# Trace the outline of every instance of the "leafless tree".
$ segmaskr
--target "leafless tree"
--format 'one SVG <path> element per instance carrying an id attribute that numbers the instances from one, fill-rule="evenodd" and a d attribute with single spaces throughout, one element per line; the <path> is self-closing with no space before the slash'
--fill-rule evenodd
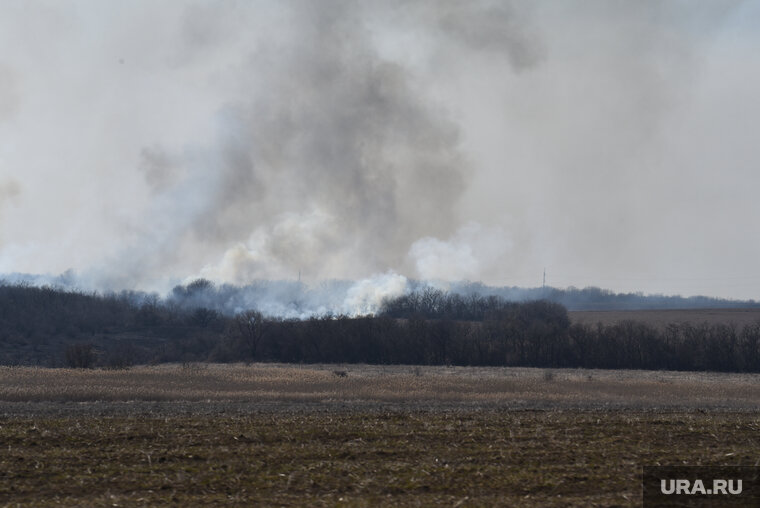
<path id="1" fill-rule="evenodd" d="M 259 346 L 267 331 L 268 325 L 261 312 L 254 310 L 249 310 L 235 315 L 234 326 L 234 330 L 238 338 L 247 350 L 251 359 L 256 359 Z"/>

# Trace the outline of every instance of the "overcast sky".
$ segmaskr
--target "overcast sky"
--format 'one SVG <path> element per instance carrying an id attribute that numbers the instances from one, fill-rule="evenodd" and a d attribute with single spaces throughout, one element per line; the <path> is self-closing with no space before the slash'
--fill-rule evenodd
<path id="1" fill-rule="evenodd" d="M 241 284 L 260 278 L 358 279 L 391 272 L 419 279 L 477 280 L 496 285 L 540 286 L 544 267 L 550 286 L 594 286 L 623 291 L 760 299 L 760 2 L 666 1 L 268 1 L 78 1 L 0 0 L 0 272 L 59 273 L 71 269 L 94 287 L 159 289 L 198 276 Z"/>

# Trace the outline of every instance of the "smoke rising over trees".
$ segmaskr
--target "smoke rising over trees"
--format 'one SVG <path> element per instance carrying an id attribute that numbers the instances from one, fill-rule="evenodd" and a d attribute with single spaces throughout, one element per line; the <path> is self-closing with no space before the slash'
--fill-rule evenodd
<path id="1" fill-rule="evenodd" d="M 0 28 L 0 137 L 8 142 L 0 146 L 0 273 L 76 273 L 83 287 L 101 290 L 140 289 L 162 291 L 199 277 L 243 286 L 260 279 L 296 279 L 299 270 L 308 284 L 331 279 L 365 280 L 389 273 L 412 279 L 484 281 L 487 285 L 533 285 L 544 267 L 550 265 L 556 286 L 599 286 L 627 292 L 712 295 L 729 298 L 755 298 L 758 278 L 752 271 L 760 250 L 755 229 L 758 148 L 754 138 L 760 80 L 757 27 L 760 11 L 751 3 L 727 3 L 621 2 L 366 1 L 132 2 L 121 5 L 84 0 L 53 3 L 6 1 Z"/>
<path id="2" fill-rule="evenodd" d="M 199 305 L 198 293 L 214 289 L 204 280 L 176 289 L 166 301 L 149 294 L 127 293 L 103 296 L 21 285 L 0 285 L 0 364 L 124 368 L 137 363 L 206 361 L 275 361 L 279 362 L 456 365 L 661 369 L 760 372 L 760 323 L 750 324 L 740 328 L 731 325 L 679 323 L 658 329 L 645 323 L 626 321 L 610 325 L 571 324 L 564 306 L 548 301 L 509 302 L 495 296 L 461 295 L 430 289 L 386 300 L 377 315 L 314 315 L 300 319 L 285 319 L 266 315 L 254 309 L 227 314 Z"/>

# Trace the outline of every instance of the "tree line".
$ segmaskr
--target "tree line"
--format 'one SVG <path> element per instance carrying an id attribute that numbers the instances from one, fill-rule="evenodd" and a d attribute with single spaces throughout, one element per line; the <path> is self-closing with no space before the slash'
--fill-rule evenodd
<path id="1" fill-rule="evenodd" d="M 22 285 L 0 284 L 0 364 L 119 368 L 141 363 L 201 361 L 233 362 L 242 361 L 264 361 L 302 363 L 346 363 L 644 369 L 697 370 L 745 372 L 760 372 L 760 323 L 738 328 L 730 325 L 681 323 L 659 328 L 640 322 L 626 321 L 611 325 L 572 324 L 565 307 L 551 301 L 510 302 L 494 296 L 462 295 L 427 289 L 386 301 L 376 315 L 357 317 L 326 315 L 300 319 L 281 319 L 266 316 L 254 309 L 227 315 L 203 306 L 177 305 L 176 296 L 196 288 L 175 289 L 175 299 L 132 293 L 104 295 Z"/>

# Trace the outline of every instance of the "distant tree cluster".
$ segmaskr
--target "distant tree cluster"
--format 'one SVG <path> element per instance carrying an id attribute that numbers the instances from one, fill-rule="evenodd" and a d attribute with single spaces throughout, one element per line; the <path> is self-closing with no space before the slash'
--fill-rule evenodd
<path id="1" fill-rule="evenodd" d="M 258 344 L 261 358 L 289 362 L 321 362 L 444 365 L 527 365 L 560 362 L 554 339 L 566 333 L 570 325 L 566 310 L 559 305 L 543 301 L 524 303 L 497 302 L 490 298 L 470 301 L 472 309 L 488 306 L 493 307 L 484 320 L 469 320 L 473 314 L 465 309 L 461 309 L 466 319 L 449 318 L 436 307 L 431 309 L 436 317 L 432 318 L 420 312 L 411 313 L 401 318 L 385 315 L 350 318 L 345 316 L 313 318 L 305 320 L 271 321 L 263 340 Z"/>
<path id="2" fill-rule="evenodd" d="M 550 301 L 509 302 L 494 296 L 464 296 L 428 289 L 386 301 L 378 315 L 360 317 L 326 316 L 303 319 L 281 319 L 269 317 L 254 309 L 227 315 L 202 305 L 197 295 L 208 289 L 206 282 L 176 288 L 171 298 L 163 300 L 151 295 L 128 293 L 106 296 L 39 287 L 0 284 L 0 364 L 125 368 L 136 363 L 203 361 L 235 362 L 239 361 L 318 362 L 390 364 L 563 367 L 693 370 L 760 372 L 760 323 L 747 326 L 676 324 L 660 329 L 640 322 L 627 321 L 608 326 L 571 324 L 565 306 Z M 200 305 L 188 305 L 196 297 Z"/>
<path id="3" fill-rule="evenodd" d="M 21 364 L 33 365 L 84 367 L 91 366 L 126 367 L 132 364 L 202 358 L 217 343 L 224 332 L 225 322 L 216 312 L 201 308 L 184 310 L 163 302 L 155 295 L 125 292 L 109 295 L 91 294 L 45 287 L 0 284 L 0 364 L 9 365 Z"/>
<path id="4" fill-rule="evenodd" d="M 568 331 L 567 366 L 597 368 L 737 372 L 760 372 L 760 322 L 739 328 L 728 324 L 702 324 L 682 323 L 669 325 L 663 330 L 635 321 L 624 321 L 617 324 L 605 326 L 572 325 Z"/>
<path id="5" fill-rule="evenodd" d="M 514 303 L 510 304 L 496 296 L 480 296 L 476 294 L 465 296 L 455 293 L 449 293 L 431 288 L 426 289 L 384 301 L 379 314 L 395 318 L 403 318 L 422 317 L 426 319 L 443 319 L 473 321 L 482 321 L 498 312 L 504 311 L 507 307 L 519 305 Z"/>

